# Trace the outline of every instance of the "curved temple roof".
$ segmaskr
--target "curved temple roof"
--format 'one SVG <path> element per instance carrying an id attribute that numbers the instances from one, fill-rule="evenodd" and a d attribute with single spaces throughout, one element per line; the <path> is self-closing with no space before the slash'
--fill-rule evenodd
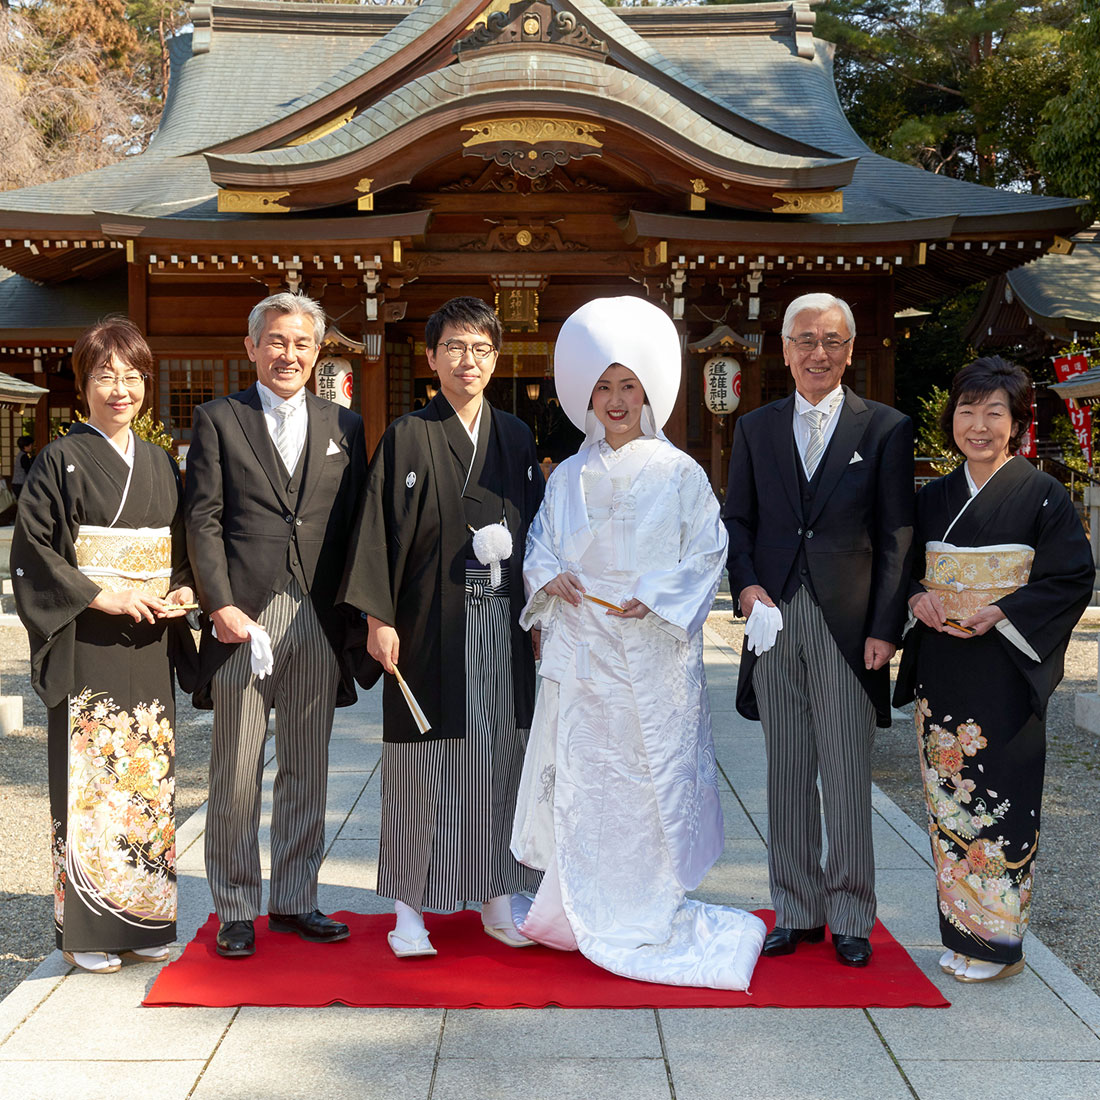
<path id="1" fill-rule="evenodd" d="M 779 188 L 830 189 L 850 183 L 856 158 L 807 158 L 764 149 L 724 130 L 638 75 L 582 56 L 530 50 L 472 55 L 469 60 L 420 76 L 377 102 L 340 128 L 305 144 L 234 155 L 206 154 L 213 180 L 223 186 L 286 186 L 312 182 L 333 173 L 350 177 L 373 171 L 386 176 L 386 160 L 435 129 L 446 126 L 452 134 L 462 118 L 476 119 L 544 112 L 603 123 L 610 131 L 613 120 L 636 137 L 642 133 L 696 171 L 708 170 L 718 176 L 769 189 Z M 605 154 L 613 149 L 610 132 L 605 143 Z"/>

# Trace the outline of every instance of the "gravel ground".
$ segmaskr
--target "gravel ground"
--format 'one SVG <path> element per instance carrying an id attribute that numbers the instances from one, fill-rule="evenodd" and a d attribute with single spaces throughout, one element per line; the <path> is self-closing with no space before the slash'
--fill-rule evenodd
<path id="1" fill-rule="evenodd" d="M 1047 721 L 1048 747 L 1042 817 L 1042 836 L 1036 866 L 1036 884 L 1030 929 L 1096 992 L 1100 991 L 1100 908 L 1096 905 L 1100 884 L 1100 738 L 1077 727 L 1074 721 L 1075 693 L 1095 690 L 1100 618 L 1085 617 L 1074 632 L 1067 653 L 1065 678 L 1050 702 Z M 911 716 L 877 732 L 873 758 L 873 780 L 914 821 L 925 828 L 927 820 L 923 792 L 919 777 L 915 732 Z M 743 621 L 734 621 L 729 611 L 729 596 L 720 596 L 708 623 L 739 653 L 743 636 Z M 934 905 L 934 881 L 929 873 L 927 905 Z"/>
<path id="2" fill-rule="evenodd" d="M 26 633 L 20 628 L 0 626 L 0 692 L 24 694 L 24 729 L 0 739 L 0 999 L 9 994 L 54 948 L 51 877 L 49 864 L 50 824 L 47 782 L 46 710 L 29 686 L 29 657 Z M 177 827 L 206 800 L 211 712 L 195 711 L 187 698 L 177 693 L 176 786 Z"/>
<path id="3" fill-rule="evenodd" d="M 1066 677 L 1051 703 L 1048 719 L 1048 759 L 1043 811 L 1043 833 L 1031 927 L 1094 991 L 1100 993 L 1100 953 L 1092 946 L 1100 941 L 1100 859 L 1100 740 L 1074 726 L 1074 693 L 1095 690 L 1100 619 L 1087 619 L 1076 629 L 1068 652 Z M 0 627 L 0 691 L 23 691 L 25 728 L 0 740 L 0 999 L 13 989 L 54 948 L 49 858 L 49 819 L 47 791 L 45 709 L 30 690 L 26 633 L 15 627 Z M 923 797 L 918 777 L 914 731 L 910 720 L 897 720 L 891 729 L 878 731 L 873 762 L 875 782 L 918 824 L 926 824 Z M 177 699 L 177 825 L 205 801 L 211 713 L 195 711 L 186 699 Z M 720 595 L 708 624 L 739 652 L 744 625 L 731 617 L 729 595 Z M 932 880 L 929 876 L 928 905 L 934 904 Z"/>

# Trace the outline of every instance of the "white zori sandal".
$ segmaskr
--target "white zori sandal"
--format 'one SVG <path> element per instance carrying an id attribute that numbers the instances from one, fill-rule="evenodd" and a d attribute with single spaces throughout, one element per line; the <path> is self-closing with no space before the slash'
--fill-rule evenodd
<path id="1" fill-rule="evenodd" d="M 65 961 L 70 965 L 89 973 L 104 974 L 117 972 L 121 967 L 121 961 L 118 955 L 106 952 L 75 952 L 63 951 L 62 954 Z"/>
<path id="2" fill-rule="evenodd" d="M 535 945 L 535 941 L 526 937 L 517 929 L 513 909 L 513 894 L 497 896 L 482 905 L 482 920 L 484 933 L 508 946 L 518 948 Z"/>
<path id="3" fill-rule="evenodd" d="M 438 952 L 432 945 L 426 931 L 422 931 L 418 939 L 410 939 L 399 934 L 395 929 L 387 933 L 387 940 L 391 950 L 397 958 L 404 958 L 424 956 L 435 956 Z"/>
<path id="4" fill-rule="evenodd" d="M 1000 980 L 1021 973 L 1025 966 L 1025 959 L 1022 958 L 1010 964 L 1002 964 L 963 957 L 966 965 L 961 969 L 956 969 L 954 975 L 956 980 L 963 983 L 979 983 Z"/>
<path id="5" fill-rule="evenodd" d="M 431 943 L 424 925 L 422 914 L 417 910 L 400 901 L 395 901 L 396 927 L 386 935 L 391 950 L 397 958 L 405 958 L 437 955 L 437 951 Z"/>
<path id="6" fill-rule="evenodd" d="M 170 953 L 170 945 L 161 945 L 154 947 L 129 949 L 120 952 L 121 959 L 138 963 L 159 963 L 167 960 Z"/>

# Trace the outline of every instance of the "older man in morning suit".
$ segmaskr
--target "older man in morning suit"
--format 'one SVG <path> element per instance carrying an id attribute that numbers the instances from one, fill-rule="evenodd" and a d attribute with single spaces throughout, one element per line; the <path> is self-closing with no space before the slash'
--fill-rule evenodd
<path id="1" fill-rule="evenodd" d="M 784 358 L 794 378 L 796 394 L 742 416 L 736 426 L 723 516 L 730 532 L 729 577 L 742 614 L 750 617 L 757 602 L 781 609 L 783 624 L 772 649 L 742 653 L 737 701 L 740 714 L 763 722 L 768 764 L 769 878 L 777 925 L 765 940 L 764 955 L 788 955 L 802 942 L 820 942 L 827 922 L 839 963 L 864 967 L 872 957 L 869 936 L 876 914 L 870 804 L 870 757 L 875 725 L 890 725 L 888 664 L 900 641 L 912 541 L 913 443 L 911 422 L 891 407 L 862 399 L 840 382 L 851 359 L 856 327 L 848 304 L 828 294 L 810 294 L 791 302 L 783 322 Z M 830 849 L 823 869 L 821 864 L 821 800 Z"/>
<path id="2" fill-rule="evenodd" d="M 188 549 L 206 622 L 201 643 L 198 701 L 206 690 L 215 707 L 205 852 L 208 877 L 220 922 L 216 950 L 228 957 L 251 955 L 255 949 L 253 919 L 261 912 L 262 878 L 257 838 L 264 742 L 271 708 L 275 706 L 278 768 L 273 790 L 269 927 L 317 943 L 346 939 L 348 928 L 317 910 L 317 879 L 323 851 L 329 741 L 334 706 L 353 703 L 356 690 L 344 657 L 355 629 L 366 625 L 335 601 L 366 470 L 363 424 L 359 416 L 306 390 L 326 330 L 322 307 L 306 296 L 281 292 L 262 301 L 251 311 L 245 347 L 257 370 L 257 382 L 246 390 L 196 407 L 188 461 L 186 507 Z M 272 666 L 268 675 L 253 673 L 249 630 L 258 626 L 270 639 Z"/>

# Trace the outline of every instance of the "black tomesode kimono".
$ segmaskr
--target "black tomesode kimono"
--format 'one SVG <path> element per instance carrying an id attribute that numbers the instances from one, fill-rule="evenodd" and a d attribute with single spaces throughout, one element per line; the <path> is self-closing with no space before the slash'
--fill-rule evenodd
<path id="1" fill-rule="evenodd" d="M 545 488 L 530 431 L 516 418 L 483 404 L 476 452 L 457 414 L 441 394 L 426 407 L 391 423 L 374 456 L 341 599 L 396 628 L 400 643 L 398 667 L 433 728 L 420 735 L 393 676 L 384 683 L 383 805 L 378 892 L 418 908 L 450 909 L 529 886 L 533 876 L 510 855 L 509 840 L 527 731 L 534 708 L 534 662 L 529 637 L 517 624 L 523 603 L 522 562 L 528 525 L 538 509 Z M 511 559 L 503 563 L 504 585 L 494 591 L 474 557 L 469 531 L 504 519 L 513 541 Z M 359 680 L 367 687 L 377 679 L 381 667 L 368 658 Z"/>
<path id="2" fill-rule="evenodd" d="M 950 616 L 952 588 L 970 590 L 1012 571 L 1011 558 L 1034 550 L 1027 582 L 994 602 L 1004 611 L 1012 630 L 994 629 L 982 636 L 959 639 L 917 623 L 907 636 L 895 694 L 896 705 L 916 699 L 915 717 L 935 865 L 942 940 L 947 948 L 979 960 L 1009 964 L 1021 958 L 1033 886 L 1045 761 L 1045 713 L 1048 699 L 1062 677 L 1067 640 L 1092 594 L 1095 573 L 1089 543 L 1068 494 L 1057 481 L 1016 457 L 1000 467 L 963 511 L 971 493 L 963 466 L 923 488 L 917 499 L 917 545 L 948 543 L 917 559 L 918 576 L 925 577 L 930 563 Z"/>
<path id="3" fill-rule="evenodd" d="M 34 463 L 21 496 L 12 543 L 11 568 L 16 606 L 29 635 L 33 687 L 48 707 L 48 750 L 57 943 L 68 951 L 120 950 L 166 944 L 175 938 L 176 894 L 174 822 L 174 704 L 171 654 L 193 673 L 194 648 L 184 619 L 149 623 L 87 609 L 100 587 L 77 569 L 75 542 L 80 525 L 112 526 L 127 484 L 128 465 L 111 443 L 95 430 L 80 424 L 44 449 Z M 114 528 L 171 528 L 171 588 L 191 583 L 182 528 L 181 483 L 174 461 L 160 447 L 135 439 L 134 467 L 126 502 Z"/>

